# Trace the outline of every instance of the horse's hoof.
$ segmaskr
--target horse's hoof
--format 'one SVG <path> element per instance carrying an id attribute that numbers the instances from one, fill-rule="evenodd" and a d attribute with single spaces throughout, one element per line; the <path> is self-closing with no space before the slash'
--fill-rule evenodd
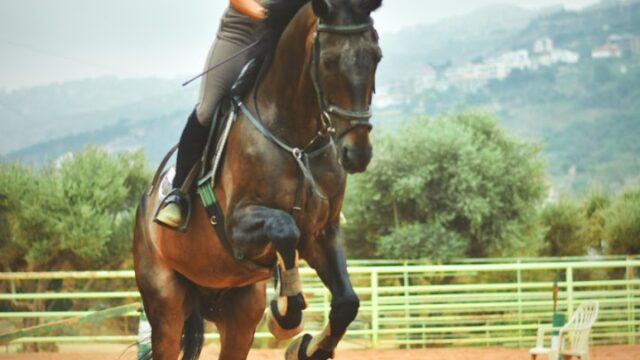
<path id="1" fill-rule="evenodd" d="M 307 350 L 312 340 L 312 336 L 309 334 L 305 334 L 304 336 L 300 337 L 291 343 L 287 348 L 285 355 L 285 360 L 325 360 L 334 358 L 334 351 L 329 352 L 322 349 L 317 349 L 311 356 L 307 356 Z"/>
<path id="2" fill-rule="evenodd" d="M 285 355 L 285 360 L 307 360 L 308 358 L 305 353 L 308 346 L 313 336 L 306 334 L 303 336 L 298 338 L 291 343 L 287 348 Z"/>
<path id="3" fill-rule="evenodd" d="M 290 339 L 294 337 L 302 332 L 304 327 L 302 317 L 297 326 L 290 329 L 286 329 L 281 326 L 277 319 L 282 317 L 277 317 L 273 312 L 274 310 L 277 311 L 277 306 L 272 305 L 268 307 L 267 316 L 267 325 L 269 330 L 274 337 L 279 340 L 286 340 Z"/>

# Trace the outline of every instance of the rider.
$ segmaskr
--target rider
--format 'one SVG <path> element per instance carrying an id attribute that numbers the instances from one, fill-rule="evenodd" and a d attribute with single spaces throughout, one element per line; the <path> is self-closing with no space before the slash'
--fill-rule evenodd
<path id="1" fill-rule="evenodd" d="M 212 121 L 213 114 L 218 103 L 229 91 L 234 82 L 249 59 L 250 54 L 246 51 L 239 56 L 235 57 L 204 75 L 201 84 L 198 103 L 189 117 L 180 139 L 177 156 L 176 172 L 173 182 L 173 187 L 177 189 L 181 187 L 191 169 L 202 154 L 208 137 L 208 129 Z M 218 32 L 217 37 L 210 50 L 205 66 L 205 70 L 228 59 L 237 52 L 249 46 L 258 38 L 256 30 L 260 21 L 265 19 L 267 13 L 265 7 L 261 3 L 265 0 L 229 0 L 229 6 L 222 17 Z M 172 228 L 176 228 L 182 225 L 187 206 L 183 194 L 175 193 L 165 200 L 162 208 L 157 215 L 156 220 Z"/>

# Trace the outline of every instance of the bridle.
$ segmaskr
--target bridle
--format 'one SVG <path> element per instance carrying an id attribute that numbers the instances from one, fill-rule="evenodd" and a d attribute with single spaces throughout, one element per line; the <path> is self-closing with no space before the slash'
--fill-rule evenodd
<path id="1" fill-rule="evenodd" d="M 360 34 L 373 29 L 373 21 L 369 19 L 367 23 L 356 25 L 331 25 L 323 24 L 318 20 L 314 36 L 311 60 L 311 78 L 317 95 L 321 113 L 320 117 L 321 125 L 315 137 L 303 148 L 290 146 L 270 131 L 261 120 L 257 99 L 257 91 L 254 92 L 254 102 L 256 110 L 256 116 L 249 110 L 239 97 L 233 97 L 234 104 L 263 135 L 276 145 L 293 156 L 297 163 L 303 176 L 310 184 L 315 193 L 321 198 L 326 199 L 326 197 L 319 188 L 312 174 L 309 161 L 335 145 L 334 138 L 338 141 L 344 137 L 350 131 L 358 127 L 365 127 L 370 130 L 372 126 L 369 120 L 372 116 L 371 103 L 366 111 L 357 111 L 346 109 L 328 102 L 321 82 L 319 65 L 320 47 L 319 34 L 323 32 L 345 35 Z M 349 126 L 336 135 L 331 115 L 336 115 L 341 118 L 348 118 Z M 313 149 L 320 139 L 326 137 L 330 134 L 328 142 L 318 148 Z"/>
<path id="2" fill-rule="evenodd" d="M 373 29 L 373 21 L 369 20 L 367 23 L 354 25 L 332 25 L 324 24 L 318 19 L 313 39 L 311 59 L 311 79 L 316 92 L 321 114 L 320 117 L 323 129 L 328 129 L 335 131 L 333 126 L 332 115 L 335 115 L 341 118 L 349 119 L 349 126 L 335 135 L 338 142 L 349 132 L 358 127 L 366 127 L 370 130 L 372 126 L 369 119 L 372 117 L 371 104 L 368 105 L 368 109 L 364 111 L 356 111 L 343 108 L 334 104 L 329 103 L 326 96 L 320 74 L 320 70 L 319 59 L 321 50 L 320 37 L 320 33 L 331 33 L 341 35 L 349 35 L 360 34 Z"/>

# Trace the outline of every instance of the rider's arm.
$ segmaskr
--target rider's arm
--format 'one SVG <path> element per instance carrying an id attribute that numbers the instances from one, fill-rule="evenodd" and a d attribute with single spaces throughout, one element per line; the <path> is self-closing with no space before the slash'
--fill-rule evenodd
<path id="1" fill-rule="evenodd" d="M 266 11 L 264 7 L 256 0 L 230 0 L 230 5 L 236 10 L 245 15 L 257 20 L 263 20 L 266 16 Z"/>

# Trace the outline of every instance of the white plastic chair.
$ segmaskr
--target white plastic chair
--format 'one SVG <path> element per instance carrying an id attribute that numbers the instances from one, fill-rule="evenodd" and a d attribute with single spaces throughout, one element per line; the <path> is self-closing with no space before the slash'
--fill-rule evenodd
<path id="1" fill-rule="evenodd" d="M 549 326 L 538 327 L 536 346 L 530 349 L 531 358 L 535 360 L 538 355 L 548 355 L 550 360 L 558 360 L 560 355 L 566 360 L 568 360 L 575 356 L 583 360 L 589 360 L 589 339 L 592 326 L 596 320 L 599 309 L 599 303 L 596 301 L 587 301 L 580 304 L 572 316 L 569 322 L 560 328 Z M 544 333 L 554 331 L 559 331 L 557 344 L 553 344 L 547 348 L 544 347 Z"/>

